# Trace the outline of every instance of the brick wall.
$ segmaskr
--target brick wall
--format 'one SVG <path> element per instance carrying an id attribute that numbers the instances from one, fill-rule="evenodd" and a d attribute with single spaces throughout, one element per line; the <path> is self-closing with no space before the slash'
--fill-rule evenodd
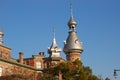
<path id="1" fill-rule="evenodd" d="M 1 45 L 0 46 L 0 57 L 7 59 L 10 59 L 10 55 L 11 49 L 5 46 Z"/>
<path id="2" fill-rule="evenodd" d="M 77 59 L 81 60 L 80 57 L 80 53 L 68 53 L 67 56 L 67 60 L 70 61 L 75 61 Z"/>
<path id="3" fill-rule="evenodd" d="M 37 80 L 36 78 L 38 77 L 38 73 L 39 75 L 41 71 L 39 70 L 37 71 L 36 69 L 32 68 L 32 67 L 17 63 L 11 63 L 10 61 L 6 62 L 8 61 L 1 61 L 0 59 L 0 67 L 2 70 L 1 72 L 0 70 L 1 74 L 0 76 L 10 76 L 15 75 L 13 76 L 17 75 L 18 76 L 19 74 L 19 78 L 21 75 L 21 79 L 22 78 L 26 78 L 26 80 Z M 22 76 L 23 76 L 24 77 L 22 77 Z M 27 78 L 28 78 L 29 79 L 27 79 Z"/>

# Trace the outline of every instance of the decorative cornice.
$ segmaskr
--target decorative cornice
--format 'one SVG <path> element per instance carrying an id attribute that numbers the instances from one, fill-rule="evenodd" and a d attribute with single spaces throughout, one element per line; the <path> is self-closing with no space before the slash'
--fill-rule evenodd
<path id="1" fill-rule="evenodd" d="M 22 64 L 16 62 L 10 61 L 12 60 L 8 60 L 1 58 L 0 57 L 0 61 L 1 61 L 11 64 L 15 65 L 29 69 L 37 71 L 42 71 L 44 69 L 37 69 L 28 65 Z"/>
<path id="2" fill-rule="evenodd" d="M 2 45 L 0 45 L 2 47 L 6 48 L 10 50 L 12 50 L 12 49 L 6 46 Z"/>

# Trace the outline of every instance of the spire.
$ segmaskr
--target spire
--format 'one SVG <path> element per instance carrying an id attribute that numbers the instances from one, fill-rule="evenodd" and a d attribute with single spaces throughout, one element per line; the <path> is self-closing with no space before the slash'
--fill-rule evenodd
<path id="1" fill-rule="evenodd" d="M 61 52 L 61 48 L 59 48 L 59 46 L 57 44 L 55 36 L 55 29 L 53 27 L 53 39 L 51 47 L 48 48 L 48 53 L 51 54 L 50 56 L 54 55 L 54 53 L 58 53 Z"/>
<path id="2" fill-rule="evenodd" d="M 0 45 L 4 44 L 3 43 L 3 38 L 4 34 L 0 28 Z"/>
<path id="3" fill-rule="evenodd" d="M 55 28 L 53 28 L 53 38 L 55 38 Z"/>
<path id="4" fill-rule="evenodd" d="M 70 3 L 70 20 L 68 22 L 69 29 L 73 31 L 74 29 L 75 31 L 75 26 L 76 28 L 77 23 L 74 19 L 72 12 L 72 3 Z"/>
<path id="5" fill-rule="evenodd" d="M 70 17 L 74 16 L 72 14 L 72 3 L 70 3 Z"/>
<path id="6" fill-rule="evenodd" d="M 72 4 L 70 4 L 70 19 L 68 23 L 69 29 L 69 34 L 65 42 L 63 50 L 66 55 L 66 57 L 68 61 L 72 61 L 76 59 L 80 59 L 80 56 L 83 50 L 82 45 L 78 37 L 77 38 L 76 29 L 76 25 L 77 25 L 76 21 L 75 21 L 73 16 L 72 13 Z"/>
<path id="7" fill-rule="evenodd" d="M 58 46 L 56 42 L 55 33 L 55 29 L 53 27 L 53 40 L 52 44 L 50 48 L 53 49 L 58 48 Z"/>

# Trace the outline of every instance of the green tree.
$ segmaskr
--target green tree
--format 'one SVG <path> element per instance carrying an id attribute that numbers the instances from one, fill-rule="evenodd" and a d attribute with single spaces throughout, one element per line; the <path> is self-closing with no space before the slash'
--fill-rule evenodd
<path id="1" fill-rule="evenodd" d="M 56 66 L 51 68 L 47 70 L 46 69 L 46 74 L 43 79 L 44 80 L 49 80 L 47 79 L 52 80 L 54 80 L 55 75 L 59 75 L 57 74 L 62 73 L 62 78 L 65 80 L 98 80 L 98 77 L 92 74 L 92 69 L 88 66 L 84 67 L 86 66 L 83 66 L 81 61 L 77 59 L 78 60 L 76 60 L 73 62 L 62 62 L 57 65 Z"/>
<path id="2" fill-rule="evenodd" d="M 110 80 L 107 76 L 105 79 L 106 80 Z"/>

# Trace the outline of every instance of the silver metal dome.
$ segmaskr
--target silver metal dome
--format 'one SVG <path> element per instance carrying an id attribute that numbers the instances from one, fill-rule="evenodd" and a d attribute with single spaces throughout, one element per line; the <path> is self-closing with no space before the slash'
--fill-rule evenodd
<path id="1" fill-rule="evenodd" d="M 73 15 L 72 17 L 71 15 L 69 22 L 68 21 L 68 25 L 71 29 L 71 27 L 76 27 L 77 23 L 74 19 Z"/>
<path id="2" fill-rule="evenodd" d="M 48 51 L 49 53 L 54 52 L 61 52 L 61 50 L 58 45 L 57 46 L 56 39 L 54 37 L 53 40 L 52 44 L 50 48 L 48 48 Z"/>
<path id="3" fill-rule="evenodd" d="M 75 31 L 71 31 L 73 32 L 69 32 L 69 35 L 64 46 L 63 52 L 64 51 L 65 53 L 74 52 L 80 52 L 80 54 L 83 50 L 82 45 L 80 41 L 77 36 Z"/>
<path id="4" fill-rule="evenodd" d="M 48 48 L 48 53 L 51 54 L 53 53 L 51 52 L 56 52 L 54 53 L 58 52 L 61 52 L 62 51 L 61 48 L 60 49 L 56 42 L 55 33 L 55 29 L 53 29 L 53 41 L 51 47 Z"/>

